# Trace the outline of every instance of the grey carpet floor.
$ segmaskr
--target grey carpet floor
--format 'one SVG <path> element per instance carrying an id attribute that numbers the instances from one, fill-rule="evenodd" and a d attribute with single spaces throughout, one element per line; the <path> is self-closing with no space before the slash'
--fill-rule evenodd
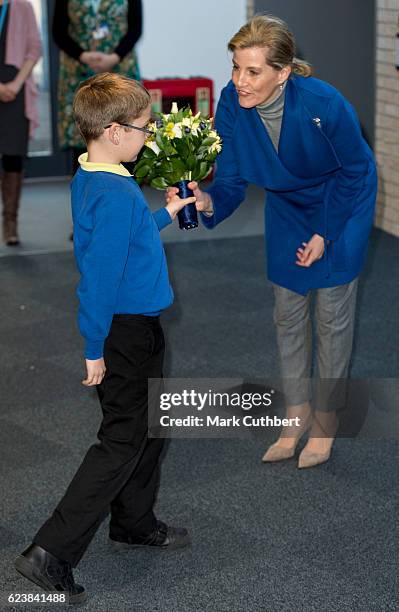
<path id="1" fill-rule="evenodd" d="M 171 440 L 165 455 L 156 514 L 165 521 L 190 528 L 193 543 L 190 549 L 168 553 L 132 552 L 114 555 L 108 548 L 106 520 L 102 525 L 74 575 L 88 589 L 89 599 L 83 608 L 89 611 L 203 612 L 378 612 L 399 610 L 398 560 L 398 483 L 399 443 L 397 433 L 399 354 L 399 240 L 376 230 L 373 236 L 367 267 L 361 283 L 352 378 L 372 380 L 373 392 L 359 437 L 337 439 L 331 461 L 312 470 L 297 471 L 295 460 L 273 465 L 262 465 L 260 458 L 273 435 L 249 439 Z M 5 600 L 10 593 L 39 592 L 13 570 L 13 561 L 57 503 L 89 445 L 94 441 L 101 417 L 95 394 L 79 384 L 83 376 L 82 345 L 76 328 L 74 287 L 78 279 L 71 253 L 2 258 L 0 262 L 1 293 L 0 352 L 1 441 L 0 609 L 50 610 L 45 607 L 9 607 Z M 272 295 L 264 276 L 263 239 L 256 237 L 166 245 L 177 303 L 162 316 L 167 338 L 166 375 L 176 377 L 224 377 L 254 379 L 277 374 L 276 350 L 272 320 Z"/>

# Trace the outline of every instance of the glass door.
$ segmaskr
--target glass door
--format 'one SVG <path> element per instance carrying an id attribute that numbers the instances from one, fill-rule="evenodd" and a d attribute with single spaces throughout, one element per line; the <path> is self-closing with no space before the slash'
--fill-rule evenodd
<path id="1" fill-rule="evenodd" d="M 65 152 L 59 150 L 57 135 L 57 87 L 58 65 L 58 50 L 52 39 L 52 22 L 55 0 L 30 0 L 33 7 L 40 32 L 43 46 L 43 55 L 34 68 L 34 77 L 39 91 L 39 95 L 37 100 L 40 124 L 29 144 L 29 151 L 25 176 L 30 177 L 51 177 L 68 175 L 70 171 L 70 156 Z"/>
<path id="2" fill-rule="evenodd" d="M 39 117 L 40 124 L 35 133 L 34 138 L 30 140 L 29 149 L 29 156 L 33 157 L 48 156 L 52 154 L 53 148 L 51 122 L 51 108 L 50 81 L 49 66 L 48 31 L 47 4 L 42 0 L 31 0 L 40 30 L 43 48 L 43 56 L 36 65 L 33 72 L 35 81 L 39 91 L 38 103 Z"/>

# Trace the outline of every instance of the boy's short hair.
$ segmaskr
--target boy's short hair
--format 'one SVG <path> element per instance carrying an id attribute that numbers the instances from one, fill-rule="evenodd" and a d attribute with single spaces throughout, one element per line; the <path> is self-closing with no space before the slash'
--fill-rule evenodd
<path id="1" fill-rule="evenodd" d="M 74 97 L 73 108 L 74 117 L 80 132 L 87 143 L 98 138 L 102 135 L 105 126 L 113 122 L 122 123 L 128 123 L 139 117 L 148 106 L 151 100 L 149 92 L 137 81 L 115 73 L 102 73 L 89 78 L 81 83 L 77 89 Z"/>

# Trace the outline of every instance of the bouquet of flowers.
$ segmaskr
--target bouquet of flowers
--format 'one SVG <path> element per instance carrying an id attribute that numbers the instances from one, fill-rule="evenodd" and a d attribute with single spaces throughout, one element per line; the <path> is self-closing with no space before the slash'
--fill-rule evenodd
<path id="1" fill-rule="evenodd" d="M 200 113 L 194 115 L 189 107 L 178 109 L 177 103 L 173 103 L 170 114 L 156 113 L 156 120 L 148 126 L 152 133 L 148 138 L 135 166 L 134 174 L 138 183 L 147 180 L 152 187 L 163 190 L 169 186 L 175 186 L 179 188 L 179 197 L 189 197 L 193 193 L 186 187 L 191 180 L 200 181 L 210 174 L 216 158 L 222 147 L 221 138 L 213 128 L 213 120 L 202 117 Z M 190 229 L 198 225 L 196 209 L 194 204 L 188 204 L 179 214 L 179 224 L 181 229 Z"/>

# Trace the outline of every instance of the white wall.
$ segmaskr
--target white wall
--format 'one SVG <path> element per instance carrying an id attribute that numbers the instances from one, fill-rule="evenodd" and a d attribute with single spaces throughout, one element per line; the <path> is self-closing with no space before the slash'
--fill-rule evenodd
<path id="1" fill-rule="evenodd" d="M 230 77 L 231 69 L 231 60 L 226 48 L 228 40 L 246 22 L 246 0 L 143 0 L 144 18 L 144 29 L 143 36 L 137 47 L 142 77 L 150 79 L 171 76 L 185 77 L 192 76 L 203 76 L 213 79 L 215 86 L 215 103 L 219 97 L 220 91 Z"/>

